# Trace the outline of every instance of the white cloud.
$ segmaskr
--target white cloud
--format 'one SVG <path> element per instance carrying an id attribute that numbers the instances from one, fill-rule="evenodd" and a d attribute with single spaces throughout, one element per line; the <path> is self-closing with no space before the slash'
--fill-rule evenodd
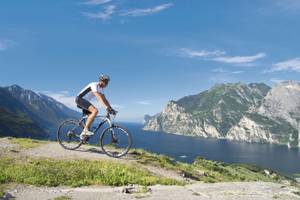
<path id="1" fill-rule="evenodd" d="M 79 110 L 81 109 L 78 109 L 76 104 L 75 102 L 76 96 L 74 96 L 70 95 L 68 91 L 60 91 L 58 92 L 46 91 L 39 92 L 53 98 L 59 102 L 74 110 L 80 111 Z M 105 111 L 105 110 L 101 104 L 100 104 L 95 98 L 90 101 L 96 108 L 98 108 L 101 113 L 104 113 Z M 112 107 L 117 110 L 126 108 L 125 106 L 116 104 L 111 104 Z"/>
<path id="2" fill-rule="evenodd" d="M 108 3 L 112 1 L 113 0 L 89 0 L 85 2 L 82 4 L 91 5 L 100 5 Z"/>
<path id="3" fill-rule="evenodd" d="M 70 95 L 68 91 L 53 92 L 51 91 L 42 91 L 41 93 L 45 94 L 46 95 L 51 97 L 67 106 L 72 109 L 77 110 L 79 109 L 77 107 L 75 101 L 76 96 L 74 96 Z"/>
<path id="4" fill-rule="evenodd" d="M 138 101 L 135 103 L 142 105 L 149 106 L 147 105 L 152 105 L 152 103 L 148 101 Z"/>
<path id="5" fill-rule="evenodd" d="M 265 71 L 267 72 L 284 71 L 295 71 L 300 72 L 300 58 L 296 58 L 288 60 L 273 64 L 272 67 L 272 69 Z"/>
<path id="6" fill-rule="evenodd" d="M 226 70 L 222 68 L 214 68 L 216 69 L 212 69 L 211 71 L 216 73 L 231 74 L 240 74 L 245 72 L 241 70 L 236 71 L 232 71 Z"/>
<path id="7" fill-rule="evenodd" d="M 140 9 L 134 9 L 126 11 L 124 11 L 119 15 L 124 16 L 133 16 L 131 17 L 144 16 L 149 15 L 160 12 L 173 6 L 173 4 L 171 3 L 166 3 L 168 4 L 163 4 L 152 8 Z"/>
<path id="8" fill-rule="evenodd" d="M 275 78 L 271 78 L 270 81 L 274 83 L 278 83 L 286 81 L 286 80 Z"/>
<path id="9" fill-rule="evenodd" d="M 217 57 L 213 59 L 214 61 L 226 63 L 232 64 L 236 64 L 251 63 L 257 60 L 265 57 L 267 55 L 264 53 L 258 53 L 258 54 L 251 56 L 236 56 L 228 57 L 230 56 L 226 57 Z"/>
<path id="10" fill-rule="evenodd" d="M 245 72 L 240 70 L 238 71 L 234 71 L 230 73 L 234 74 L 240 74 Z"/>
<path id="11" fill-rule="evenodd" d="M 265 57 L 267 55 L 264 53 L 259 53 L 255 55 L 251 56 L 223 56 L 227 54 L 227 52 L 220 50 L 209 51 L 205 50 L 196 51 L 191 49 L 185 48 L 181 48 L 177 54 L 177 56 L 192 58 L 202 58 L 202 59 L 231 64 L 243 64 L 243 66 L 254 66 L 253 62 L 257 60 Z"/>
<path id="12" fill-rule="evenodd" d="M 211 70 L 212 72 L 221 73 L 227 73 L 228 71 L 222 68 L 216 68 Z"/>
<path id="13" fill-rule="evenodd" d="M 213 51 L 209 51 L 203 50 L 197 51 L 186 48 L 181 48 L 179 54 L 180 56 L 193 58 L 194 57 L 201 57 L 205 58 L 215 56 L 220 56 L 226 54 L 226 52 L 224 51 L 217 50 Z"/>
<path id="14" fill-rule="evenodd" d="M 104 6 L 104 11 L 102 12 L 95 13 L 91 13 L 83 12 L 83 16 L 84 15 L 89 18 L 94 19 L 100 19 L 104 21 L 105 21 L 111 18 L 111 14 L 112 15 L 115 13 L 116 7 L 115 5 Z"/>

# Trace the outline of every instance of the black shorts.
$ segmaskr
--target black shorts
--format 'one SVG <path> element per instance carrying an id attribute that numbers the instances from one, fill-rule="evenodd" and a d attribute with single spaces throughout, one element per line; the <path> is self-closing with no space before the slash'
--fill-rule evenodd
<path id="1" fill-rule="evenodd" d="M 82 98 L 78 97 L 77 96 L 75 101 L 78 107 L 82 108 L 80 109 L 84 109 L 88 110 L 88 109 L 92 104 L 88 101 Z"/>

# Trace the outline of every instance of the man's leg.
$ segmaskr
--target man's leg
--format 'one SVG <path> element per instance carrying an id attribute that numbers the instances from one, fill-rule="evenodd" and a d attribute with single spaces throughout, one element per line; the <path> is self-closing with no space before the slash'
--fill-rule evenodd
<path id="1" fill-rule="evenodd" d="M 98 114 L 98 110 L 92 105 L 90 105 L 88 109 L 88 111 L 92 112 L 90 113 L 88 117 L 85 125 L 84 130 L 89 130 L 89 128 L 97 115 Z"/>

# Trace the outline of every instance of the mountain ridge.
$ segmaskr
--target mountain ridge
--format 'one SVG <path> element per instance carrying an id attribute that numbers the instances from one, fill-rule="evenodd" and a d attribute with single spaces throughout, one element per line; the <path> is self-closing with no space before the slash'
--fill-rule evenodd
<path id="1" fill-rule="evenodd" d="M 34 138 L 46 138 L 52 135 L 53 136 L 52 132 L 62 120 L 79 116 L 79 113 L 67 107 L 54 99 L 43 94 L 37 93 L 31 90 L 25 89 L 18 85 L 15 84 L 10 86 L 0 87 L 0 108 L 2 112 L 0 114 L 0 135 L 23 136 L 30 136 Z"/>
<path id="2" fill-rule="evenodd" d="M 248 142 L 254 142 L 282 144 L 292 147 L 299 147 L 299 131 L 298 133 L 300 118 L 300 84 L 290 81 L 278 84 L 271 88 L 267 85 L 263 83 L 255 83 L 245 84 L 240 82 L 236 83 L 218 84 L 207 90 L 194 95 L 186 96 L 176 101 L 171 100 L 163 110 L 155 116 L 148 119 L 144 126 L 144 130 L 164 131 L 170 133 L 180 134 L 194 136 L 208 137 L 222 139 L 227 139 Z M 279 101 L 281 105 L 290 105 L 287 112 L 283 106 L 274 111 L 278 114 L 274 116 L 267 108 L 274 110 L 274 104 Z M 294 114 L 287 115 L 291 110 L 297 111 Z M 293 99 L 288 102 L 286 99 Z M 294 117 L 299 115 L 299 119 Z"/>

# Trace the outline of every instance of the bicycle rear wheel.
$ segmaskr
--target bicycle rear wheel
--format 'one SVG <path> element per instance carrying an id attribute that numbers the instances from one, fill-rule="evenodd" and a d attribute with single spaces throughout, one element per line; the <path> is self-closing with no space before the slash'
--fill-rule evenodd
<path id="1" fill-rule="evenodd" d="M 64 148 L 69 150 L 73 150 L 78 148 L 81 146 L 82 142 L 80 139 L 80 135 L 84 127 L 83 126 L 78 120 L 70 119 L 72 120 L 67 120 L 63 121 L 61 125 L 59 126 L 57 134 L 57 139 L 60 145 Z"/>
<path id="2" fill-rule="evenodd" d="M 126 129 L 119 126 L 114 125 L 111 127 L 109 127 L 102 132 L 100 139 L 102 151 L 109 156 L 112 157 L 118 158 L 123 156 L 128 153 L 131 147 L 132 143 L 132 138 L 130 133 Z"/>

